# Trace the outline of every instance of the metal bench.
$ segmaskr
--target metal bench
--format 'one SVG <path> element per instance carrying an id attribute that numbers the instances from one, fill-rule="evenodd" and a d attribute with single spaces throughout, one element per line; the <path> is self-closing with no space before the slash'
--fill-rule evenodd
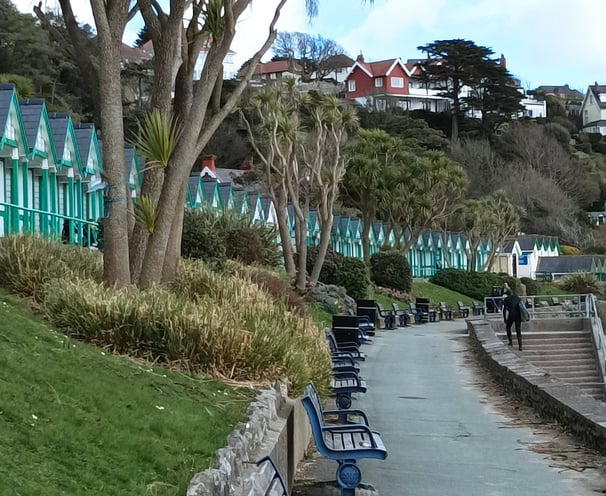
<path id="1" fill-rule="evenodd" d="M 331 354 L 334 357 L 344 353 L 347 356 L 351 356 L 355 360 L 365 360 L 365 355 L 361 352 L 359 350 L 357 343 L 338 343 L 332 330 L 326 330 L 326 336 Z"/>
<path id="2" fill-rule="evenodd" d="M 359 376 L 357 372 L 349 372 L 341 371 L 337 372 L 333 371 L 333 376 L 331 380 L 331 392 L 336 395 L 335 405 L 340 409 L 349 409 L 352 403 L 351 394 L 354 393 L 364 393 L 367 391 L 366 382 Z"/>
<path id="3" fill-rule="evenodd" d="M 383 319 L 384 325 L 384 329 L 395 329 L 395 317 L 394 313 L 390 310 L 386 310 L 380 303 L 376 303 L 377 312 L 380 318 Z"/>
<path id="4" fill-rule="evenodd" d="M 364 423 L 341 423 L 334 426 L 325 422 L 325 413 L 322 409 L 320 399 L 312 383 L 305 386 L 305 394 L 301 400 L 309 419 L 313 436 L 318 452 L 326 458 L 337 461 L 336 482 L 341 491 L 341 496 L 355 496 L 355 491 L 361 481 L 361 472 L 357 464 L 357 460 L 364 459 L 386 459 L 387 451 L 379 433 L 372 431 L 368 425 L 367 420 L 364 416 Z"/>
<path id="5" fill-rule="evenodd" d="M 407 327 L 409 321 L 411 317 L 407 310 L 403 309 L 400 309 L 397 303 L 392 303 L 392 310 L 394 314 L 398 319 L 400 328 L 401 327 Z"/>
<path id="6" fill-rule="evenodd" d="M 465 305 L 460 301 L 457 301 L 458 310 L 461 317 L 465 318 L 469 317 L 470 309 L 470 307 Z"/>
<path id="7" fill-rule="evenodd" d="M 259 460 L 256 464 L 261 468 L 254 479 L 253 486 L 246 496 L 288 496 L 288 492 L 285 481 L 280 473 L 278 468 L 273 459 L 269 455 Z"/>
<path id="8" fill-rule="evenodd" d="M 452 320 L 453 318 L 453 312 L 448 306 L 445 302 L 440 302 L 439 307 L 439 316 L 440 320 Z"/>

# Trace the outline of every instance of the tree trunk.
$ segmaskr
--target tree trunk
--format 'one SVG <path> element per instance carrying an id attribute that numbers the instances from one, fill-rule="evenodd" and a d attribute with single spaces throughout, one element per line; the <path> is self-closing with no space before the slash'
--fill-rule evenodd
<path id="1" fill-rule="evenodd" d="M 322 267 L 328 250 L 332 228 L 333 218 L 332 213 L 329 219 L 322 219 L 321 222 L 320 243 L 318 248 L 318 252 L 310 278 L 312 283 L 316 283 L 318 282 Z"/>
<path id="2" fill-rule="evenodd" d="M 305 292 L 306 284 L 306 275 L 307 253 L 307 244 L 306 239 L 307 227 L 307 223 L 305 222 L 300 223 L 300 219 L 296 218 L 296 230 L 299 232 L 300 242 L 297 247 L 298 258 L 297 262 L 296 289 L 301 293 Z"/>
<path id="3" fill-rule="evenodd" d="M 128 187 L 125 182 L 123 111 L 121 97 L 122 92 L 120 75 L 121 59 L 120 49 L 122 36 L 128 11 L 128 0 L 114 3 L 108 6 L 100 0 L 93 0 L 91 3 L 97 27 L 99 54 L 99 102 L 101 122 L 103 133 L 103 160 L 104 178 L 109 188 L 105 203 L 106 218 L 104 224 L 104 283 L 109 286 L 124 287 L 130 285 L 130 276 L 128 250 L 128 230 L 127 203 Z"/>
<path id="4" fill-rule="evenodd" d="M 294 261 L 294 255 L 288 227 L 286 211 L 286 205 L 284 200 L 279 199 L 275 202 L 272 198 L 274 202 L 276 213 L 276 220 L 278 227 L 282 249 L 282 253 L 284 261 L 284 269 L 291 279 L 294 279 L 296 275 L 296 269 Z"/>
<path id="5" fill-rule="evenodd" d="M 374 213 L 368 212 L 363 212 L 363 224 L 361 238 L 363 250 L 363 258 L 367 265 L 370 263 L 370 244 L 369 235 L 371 227 L 372 222 L 374 218 Z"/>
<path id="6" fill-rule="evenodd" d="M 144 256 L 148 240 L 150 234 L 145 226 L 136 221 L 133 231 L 130 243 L 130 270 L 132 283 L 136 285 L 139 281 Z M 154 207 L 158 209 L 158 201 L 162 188 L 164 177 L 164 171 L 161 167 L 155 166 L 145 170 L 141 191 L 141 197 L 146 196 L 154 200 Z"/>
<path id="7" fill-rule="evenodd" d="M 187 185 L 184 185 L 178 199 L 174 222 L 173 222 L 164 262 L 161 281 L 163 284 L 172 283 L 175 279 L 181 257 L 181 247 L 183 224 Z"/>

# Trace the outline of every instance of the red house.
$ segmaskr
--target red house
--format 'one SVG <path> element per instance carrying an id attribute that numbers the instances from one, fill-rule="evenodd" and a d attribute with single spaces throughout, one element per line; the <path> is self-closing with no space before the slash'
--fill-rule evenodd
<path id="1" fill-rule="evenodd" d="M 388 107 L 397 107 L 407 110 L 423 109 L 435 112 L 445 110 L 449 104 L 447 100 L 437 95 L 437 91 L 427 86 L 427 83 L 419 79 L 420 71 L 416 63 L 410 61 L 406 65 L 398 58 L 372 62 L 366 62 L 361 54 L 357 58 L 345 82 L 345 97 L 350 100 L 354 100 L 363 105 L 369 105 L 379 110 L 383 110 Z"/>

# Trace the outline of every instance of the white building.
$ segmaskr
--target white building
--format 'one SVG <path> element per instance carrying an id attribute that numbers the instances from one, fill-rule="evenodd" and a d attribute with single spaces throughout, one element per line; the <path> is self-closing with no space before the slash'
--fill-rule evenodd
<path id="1" fill-rule="evenodd" d="M 600 85 L 596 82 L 593 86 L 589 86 L 581 106 L 581 113 L 583 126 L 582 131 L 589 133 L 599 133 L 606 136 L 606 86 Z"/>

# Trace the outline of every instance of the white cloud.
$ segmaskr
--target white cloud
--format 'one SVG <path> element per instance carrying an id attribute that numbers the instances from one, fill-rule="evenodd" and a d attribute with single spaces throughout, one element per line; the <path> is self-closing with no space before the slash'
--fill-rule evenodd
<path id="1" fill-rule="evenodd" d="M 72 1 L 72 8 L 77 19 L 81 23 L 85 23 L 95 27 L 94 19 L 89 1 L 83 0 Z M 12 2 L 17 8 L 21 12 L 33 14 L 33 9 L 34 5 L 38 4 L 40 0 L 11 0 Z M 58 0 L 42 0 L 42 11 L 52 11 L 60 15 L 61 11 Z"/>
<path id="2" fill-rule="evenodd" d="M 242 14 L 238 23 L 235 38 L 231 48 L 235 51 L 234 64 L 238 67 L 252 56 L 262 45 L 267 38 L 269 26 L 273 18 L 276 6 L 279 2 L 275 0 L 259 0 L 252 3 L 251 7 Z M 303 0 L 289 0 L 283 8 L 276 29 L 283 31 L 305 31 L 307 27 L 307 18 Z M 269 59 L 270 54 L 263 59 Z"/>

